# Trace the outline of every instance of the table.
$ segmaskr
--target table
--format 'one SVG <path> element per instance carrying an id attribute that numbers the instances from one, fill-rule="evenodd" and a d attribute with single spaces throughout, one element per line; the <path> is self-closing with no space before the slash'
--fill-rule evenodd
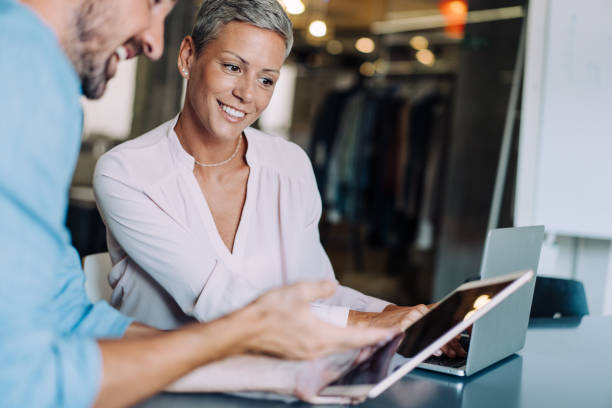
<path id="1" fill-rule="evenodd" d="M 383 408 L 404 407 L 477 408 L 481 407 L 510 408 L 544 407 L 567 408 L 585 407 L 594 408 L 612 408 L 612 376 L 609 369 L 612 364 L 612 317 L 587 316 L 581 319 L 537 319 L 531 322 L 524 349 L 518 353 L 471 377 L 460 378 L 418 370 L 414 371 L 395 384 L 377 398 L 364 402 L 360 407 Z M 271 407 L 305 407 L 310 405 L 302 403 L 288 404 L 273 401 L 248 399 L 221 394 L 179 394 L 161 393 L 138 406 L 144 408 L 175 407 L 179 408 L 202 407 L 248 408 Z"/>

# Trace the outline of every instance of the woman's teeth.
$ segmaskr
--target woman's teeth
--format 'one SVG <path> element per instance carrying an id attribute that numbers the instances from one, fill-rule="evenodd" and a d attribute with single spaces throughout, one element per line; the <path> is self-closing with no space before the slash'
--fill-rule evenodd
<path id="1" fill-rule="evenodd" d="M 231 116 L 238 118 L 243 118 L 245 115 L 245 113 L 234 109 L 228 106 L 221 104 L 221 107 L 223 111 L 227 113 Z"/>

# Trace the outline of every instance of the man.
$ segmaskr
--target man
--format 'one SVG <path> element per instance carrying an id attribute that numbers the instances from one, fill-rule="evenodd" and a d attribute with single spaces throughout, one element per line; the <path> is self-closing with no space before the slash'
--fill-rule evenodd
<path id="1" fill-rule="evenodd" d="M 70 244 L 64 222 L 69 184 L 79 150 L 82 115 L 79 99 L 81 93 L 90 98 L 101 97 L 120 60 L 142 54 L 151 59 L 159 58 L 163 50 L 163 21 L 174 5 L 172 0 L 0 0 L 0 242 L 0 405 L 13 407 L 82 406 L 126 406 L 151 395 L 194 368 L 214 360 L 241 353 L 262 353 L 290 359 L 306 359 L 382 341 L 394 335 L 395 329 L 336 328 L 317 319 L 309 312 L 309 303 L 317 298 L 331 295 L 334 289 L 331 283 L 304 283 L 270 292 L 243 309 L 213 322 L 188 326 L 173 332 L 161 333 L 133 322 L 104 303 L 91 304 L 85 295 L 79 257 Z M 279 311 L 278 304 L 288 304 Z"/>

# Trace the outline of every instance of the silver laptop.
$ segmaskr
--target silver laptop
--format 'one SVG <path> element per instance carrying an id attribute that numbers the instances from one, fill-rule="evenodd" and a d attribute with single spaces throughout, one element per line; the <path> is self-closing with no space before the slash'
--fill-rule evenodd
<path id="1" fill-rule="evenodd" d="M 461 376 L 471 375 L 520 350 L 524 345 L 535 284 L 535 278 L 493 311 L 475 323 L 470 335 L 462 333 L 461 343 L 468 352 L 466 358 L 458 358 L 452 359 L 445 356 L 436 357 L 432 356 L 419 365 L 420 368 Z M 487 236 L 480 271 L 480 279 L 496 277 L 513 271 L 525 269 L 537 271 L 544 234 L 544 226 L 531 226 L 490 230 Z"/>
<path id="2" fill-rule="evenodd" d="M 378 350 L 367 360 L 358 365 L 335 382 L 321 391 L 318 396 L 311 398 L 308 402 L 324 404 L 358 402 L 377 396 L 412 370 L 429 356 L 453 338 L 474 324 L 485 315 L 493 310 L 535 278 L 533 271 L 529 270 L 463 284 L 441 301 L 424 316 L 409 327 L 399 336 Z"/>

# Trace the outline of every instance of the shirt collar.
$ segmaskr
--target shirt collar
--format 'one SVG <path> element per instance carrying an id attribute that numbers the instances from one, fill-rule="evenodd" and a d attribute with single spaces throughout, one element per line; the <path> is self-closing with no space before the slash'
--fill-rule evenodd
<path id="1" fill-rule="evenodd" d="M 168 122 L 169 123 L 167 132 L 171 153 L 177 163 L 185 167 L 188 171 L 192 172 L 195 164 L 195 158 L 186 152 L 179 140 L 178 136 L 174 130 L 180 114 L 179 112 L 173 119 Z M 244 130 L 244 137 L 247 143 L 247 149 L 245 157 L 247 163 L 251 168 L 256 162 L 256 149 L 252 146 L 252 142 L 254 139 L 254 129 L 249 127 Z"/>
<path id="2" fill-rule="evenodd" d="M 168 126 L 167 133 L 169 144 L 171 154 L 179 165 L 186 167 L 186 170 L 193 171 L 194 163 L 194 158 L 186 152 L 182 146 L 174 129 L 178 120 L 180 113 L 168 122 Z"/>

